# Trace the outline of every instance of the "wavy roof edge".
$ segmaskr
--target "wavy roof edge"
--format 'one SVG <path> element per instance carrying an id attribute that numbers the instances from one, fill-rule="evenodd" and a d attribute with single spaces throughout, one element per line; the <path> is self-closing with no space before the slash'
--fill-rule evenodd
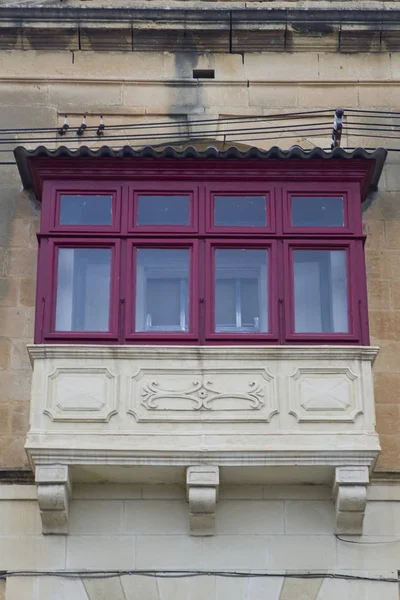
<path id="1" fill-rule="evenodd" d="M 61 146 L 53 150 L 41 145 L 32 151 L 20 146 L 14 149 L 14 154 L 22 182 L 25 189 L 32 189 L 33 185 L 30 169 L 28 163 L 28 158 L 160 158 L 195 159 L 209 158 L 275 160 L 283 160 L 302 159 L 306 160 L 319 159 L 344 159 L 349 160 L 354 159 L 375 160 L 375 166 L 369 190 L 377 189 L 379 181 L 387 154 L 387 149 L 379 148 L 373 151 L 368 151 L 362 148 L 357 148 L 351 151 L 347 151 L 339 147 L 327 152 L 317 146 L 309 151 L 298 146 L 294 146 L 288 150 L 283 150 L 276 146 L 272 147 L 268 150 L 262 150 L 256 147 L 252 147 L 242 151 L 238 148 L 233 146 L 225 150 L 221 150 L 211 145 L 204 150 L 200 150 L 191 145 L 179 151 L 173 145 L 160 148 L 149 146 L 136 150 L 129 145 L 119 149 L 114 149 L 108 146 L 103 146 L 97 149 L 92 149 L 86 146 L 82 146 L 78 149 L 72 150 L 65 146 Z"/>

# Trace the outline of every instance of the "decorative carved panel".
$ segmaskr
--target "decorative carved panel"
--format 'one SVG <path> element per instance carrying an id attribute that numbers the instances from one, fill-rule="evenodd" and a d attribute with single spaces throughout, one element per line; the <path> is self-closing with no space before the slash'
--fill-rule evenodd
<path id="1" fill-rule="evenodd" d="M 48 380 L 45 412 L 53 421 L 86 422 L 107 422 L 116 411 L 117 388 L 117 378 L 105 367 L 57 367 L 48 376 Z"/>
<path id="2" fill-rule="evenodd" d="M 322 367 L 300 367 L 290 377 L 290 408 L 289 412 L 297 418 L 298 422 L 341 421 L 354 422 L 358 414 L 362 414 L 362 401 L 359 377 L 350 368 Z"/>
<path id="3" fill-rule="evenodd" d="M 239 421 L 261 421 L 268 422 L 278 411 L 274 377 L 265 369 L 245 369 L 241 368 L 239 372 L 233 369 L 175 369 L 141 370 L 131 378 L 130 403 L 128 410 L 139 421 L 222 421 L 226 422 Z"/>

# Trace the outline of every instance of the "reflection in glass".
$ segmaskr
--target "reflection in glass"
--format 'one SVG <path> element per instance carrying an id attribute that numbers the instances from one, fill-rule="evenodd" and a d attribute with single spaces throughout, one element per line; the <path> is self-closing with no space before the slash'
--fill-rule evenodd
<path id="1" fill-rule="evenodd" d="M 295 250 L 293 254 L 294 258 L 294 288 L 295 310 L 295 331 L 303 333 L 344 333 L 348 331 L 347 285 L 346 276 L 346 252 L 342 250 Z"/>
<path id="2" fill-rule="evenodd" d="M 216 257 L 215 308 L 215 316 L 216 332 L 268 332 L 267 268 L 267 250 L 257 249 L 217 249 L 215 253 Z"/>
<path id="3" fill-rule="evenodd" d="M 251 227 L 256 226 L 261 227 L 266 226 L 266 196 L 215 196 L 214 201 L 214 224 L 217 226 L 230 226 Z"/>
<path id="4" fill-rule="evenodd" d="M 111 249 L 85 248 L 59 248 L 58 255 L 57 291 L 56 316 L 56 331 L 109 331 L 111 253 Z"/>
<path id="5" fill-rule="evenodd" d="M 311 197 L 292 197 L 292 225 L 300 227 L 344 227 L 344 220 L 343 197 Z"/>
<path id="6" fill-rule="evenodd" d="M 140 195 L 138 198 L 138 208 L 137 225 L 189 225 L 189 200 L 188 196 L 170 195 Z"/>
<path id="7" fill-rule="evenodd" d="M 112 195 L 66 195 L 62 194 L 60 198 L 60 225 L 112 225 Z"/>
<path id="8" fill-rule="evenodd" d="M 185 332 L 189 331 L 189 295 L 188 291 L 189 249 L 161 249 L 139 248 L 137 254 L 136 303 L 136 331 Z"/>

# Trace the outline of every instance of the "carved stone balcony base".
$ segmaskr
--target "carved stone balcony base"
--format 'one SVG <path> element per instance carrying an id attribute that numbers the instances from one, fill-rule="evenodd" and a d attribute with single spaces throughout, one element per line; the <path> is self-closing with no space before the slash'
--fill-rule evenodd
<path id="1" fill-rule="evenodd" d="M 377 353 L 377 348 L 354 346 L 116 346 L 67 344 L 29 346 L 29 352 L 33 367 L 30 424 L 26 448 L 33 469 L 61 465 L 69 466 L 71 481 L 82 482 L 97 480 L 113 482 L 185 484 L 186 468 L 218 466 L 221 482 L 239 484 L 311 483 L 332 485 L 337 467 L 372 468 L 381 449 L 375 428 L 372 364 Z M 50 484 L 58 485 L 66 508 L 68 484 L 63 480 L 46 482 L 45 493 L 50 494 Z M 209 522 L 213 511 L 204 511 Z M 215 482 L 204 487 L 217 488 Z M 65 508 L 56 513 L 59 519 Z"/>
<path id="2" fill-rule="evenodd" d="M 71 484 L 70 480 L 69 467 L 65 465 L 50 465 L 36 467 L 36 473 L 35 477 L 38 491 L 38 500 L 42 522 L 42 528 L 43 534 L 68 534 L 68 517 L 69 501 L 71 493 Z"/>
<path id="3" fill-rule="evenodd" d="M 217 502 L 219 482 L 219 467 L 211 465 L 199 465 L 187 468 L 187 497 L 189 504 L 189 510 L 190 532 L 191 536 L 210 536 L 215 534 L 216 501 Z"/>
<path id="4" fill-rule="evenodd" d="M 342 467 L 336 468 L 333 494 L 335 502 L 336 514 L 336 525 L 335 534 L 358 535 L 362 535 L 363 522 L 365 514 L 367 495 L 367 489 L 369 482 L 369 473 L 367 467 Z"/>

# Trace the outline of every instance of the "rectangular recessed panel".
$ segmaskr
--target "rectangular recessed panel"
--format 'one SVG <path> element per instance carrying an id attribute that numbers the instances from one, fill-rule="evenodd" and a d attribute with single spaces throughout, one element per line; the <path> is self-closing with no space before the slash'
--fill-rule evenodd
<path id="1" fill-rule="evenodd" d="M 291 199 L 291 207 L 292 225 L 298 227 L 344 227 L 344 213 L 343 198 L 330 196 L 325 197 L 321 196 L 293 196 Z"/>
<path id="2" fill-rule="evenodd" d="M 285 29 L 273 29 L 271 30 L 263 30 L 259 31 L 245 30 L 237 30 L 233 32 L 232 41 L 232 52 L 264 52 L 269 51 L 276 52 L 284 50 L 285 42 Z"/>
<path id="3" fill-rule="evenodd" d="M 103 29 L 105 28 L 82 28 L 80 31 L 80 49 L 83 50 L 106 51 L 132 51 L 132 35 L 130 27 L 120 29 L 116 28 Z"/>
<path id="4" fill-rule="evenodd" d="M 136 295 L 136 332 L 187 332 L 189 328 L 189 294 L 188 290 L 189 268 L 189 249 L 182 249 L 139 248 L 137 252 Z"/>
<path id="5" fill-rule="evenodd" d="M 0 50 L 21 49 L 21 29 L 14 27 L 0 27 Z"/>
<path id="6" fill-rule="evenodd" d="M 266 227 L 266 205 L 267 201 L 265 196 L 235 196 L 223 195 L 214 197 L 214 225 L 219 226 L 252 227 Z"/>
<path id="7" fill-rule="evenodd" d="M 229 31 L 218 29 L 207 31 L 202 30 L 194 31 L 187 31 L 179 29 L 152 29 L 143 30 L 133 30 L 132 47 L 133 51 L 167 51 L 171 52 L 178 51 L 203 52 L 207 51 L 224 52 L 229 52 Z"/>
<path id="8" fill-rule="evenodd" d="M 350 27 L 347 29 L 344 25 L 342 27 L 340 38 L 340 44 L 339 51 L 345 53 L 357 53 L 361 52 L 372 53 L 381 51 L 381 32 L 369 30 L 369 29 L 358 31 Z"/>
<path id="9" fill-rule="evenodd" d="M 22 31 L 22 46 L 24 50 L 78 50 L 79 48 L 78 28 L 60 28 L 56 29 L 50 28 L 33 28 L 24 28 Z"/>
<path id="10" fill-rule="evenodd" d="M 268 331 L 267 271 L 267 250 L 259 249 L 217 249 L 215 260 L 215 332 L 254 333 Z"/>
<path id="11" fill-rule="evenodd" d="M 99 226 L 112 224 L 112 195 L 68 195 L 62 194 L 60 198 L 60 225 L 86 225 Z"/>
<path id="12" fill-rule="evenodd" d="M 56 331 L 109 331 L 109 325 L 111 265 L 111 248 L 59 248 L 58 253 L 56 319 Z"/>
<path id="13" fill-rule="evenodd" d="M 294 294 L 295 316 L 295 333 L 348 333 L 346 254 L 345 250 L 308 250 L 297 250 L 293 251 L 294 269 Z"/>
<path id="14" fill-rule="evenodd" d="M 138 198 L 138 206 L 137 225 L 157 225 L 162 226 L 183 225 L 189 225 L 189 197 L 182 195 L 140 195 Z"/>
<path id="15" fill-rule="evenodd" d="M 381 47 L 382 52 L 400 52 L 400 30 L 389 31 L 387 30 L 382 32 Z"/>

